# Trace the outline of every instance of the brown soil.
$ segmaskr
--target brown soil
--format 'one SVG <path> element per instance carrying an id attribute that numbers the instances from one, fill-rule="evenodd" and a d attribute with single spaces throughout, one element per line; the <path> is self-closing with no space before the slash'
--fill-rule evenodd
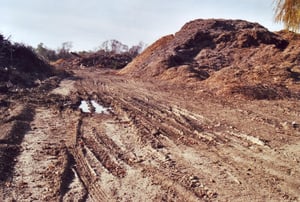
<path id="1" fill-rule="evenodd" d="M 294 33 L 284 31 L 276 33 L 269 32 L 267 29 L 256 23 L 251 23 L 240 20 L 221 20 L 212 19 L 208 20 L 198 20 L 192 21 L 183 26 L 181 30 L 173 35 L 166 36 L 160 39 L 148 48 L 132 62 L 119 72 L 123 75 L 125 74 L 137 78 L 141 78 L 144 80 L 167 80 L 176 84 L 196 84 L 217 95 L 234 96 L 243 96 L 249 99 L 276 99 L 286 97 L 300 97 L 299 80 L 300 82 L 300 70 L 299 66 L 300 62 L 299 54 L 300 36 Z"/>
<path id="2" fill-rule="evenodd" d="M 219 65 L 215 57 L 215 65 L 203 67 L 198 66 L 201 55 L 193 53 L 193 57 L 187 56 L 190 62 L 177 64 L 176 51 L 171 53 L 173 60 L 169 58 L 170 45 L 183 39 L 183 32 L 163 38 L 151 46 L 124 69 L 120 71 L 70 66 L 75 76 L 61 81 L 51 77 L 29 93 L 1 94 L 0 105 L 1 126 L 0 151 L 1 186 L 0 197 L 1 201 L 300 201 L 300 112 L 298 70 L 297 45 L 297 36 L 287 32 L 277 34 L 266 32 L 263 39 L 257 38 L 258 45 L 247 47 L 239 47 L 240 41 L 235 41 L 236 47 L 228 52 L 235 51 L 230 57 L 236 58 L 240 54 L 245 54 L 249 60 L 257 63 L 251 67 L 243 63 L 247 58 L 227 61 L 227 54 L 219 62 L 225 61 L 226 66 Z M 78 109 L 81 100 L 94 100 L 103 105 L 111 108 L 109 114 L 85 113 Z M 260 30 L 266 30 L 256 24 L 247 23 L 243 21 L 223 21 L 239 28 L 235 35 L 253 26 Z M 257 52 L 265 48 L 267 54 L 274 52 L 278 60 L 262 64 Z M 199 20 L 201 30 L 206 22 L 206 33 L 217 21 L 211 20 L 205 21 Z M 287 62 L 294 60 L 288 71 L 281 63 L 285 54 Z M 190 36 L 194 36 L 188 30 L 195 25 L 189 23 L 183 28 Z M 215 48 L 210 48 L 208 55 L 214 55 Z M 204 39 L 200 35 L 198 45 Z M 224 30 L 216 28 L 221 34 Z M 193 48 L 187 46 L 181 48 L 188 49 Z M 209 60 L 205 56 L 204 63 Z M 157 59 L 158 55 L 164 59 Z"/>

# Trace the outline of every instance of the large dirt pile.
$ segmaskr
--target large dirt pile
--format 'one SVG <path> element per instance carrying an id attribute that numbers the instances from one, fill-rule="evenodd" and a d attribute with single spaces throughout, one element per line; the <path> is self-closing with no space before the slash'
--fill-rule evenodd
<path id="1" fill-rule="evenodd" d="M 274 33 L 269 31 L 261 25 L 241 20 L 233 20 L 211 19 L 205 20 L 199 19 L 190 22 L 184 25 L 178 33 L 161 38 L 149 47 L 141 54 L 124 68 L 119 73 L 124 74 L 145 79 L 165 80 L 172 81 L 177 84 L 181 83 L 188 84 L 194 83 L 204 86 L 208 90 L 219 95 L 242 95 L 248 98 L 255 99 L 275 99 L 289 97 L 299 97 L 300 91 L 299 83 L 300 79 L 300 36 L 296 34 L 287 32 L 282 32 Z"/>
<path id="2" fill-rule="evenodd" d="M 39 58 L 30 48 L 25 46 L 21 44 L 15 44 L 6 39 L 0 34 L 0 92 L 5 93 L 11 90 L 15 90 L 21 88 L 28 88 L 36 86 L 40 81 L 45 79 L 55 74 L 55 70 L 48 64 L 44 61 Z"/>

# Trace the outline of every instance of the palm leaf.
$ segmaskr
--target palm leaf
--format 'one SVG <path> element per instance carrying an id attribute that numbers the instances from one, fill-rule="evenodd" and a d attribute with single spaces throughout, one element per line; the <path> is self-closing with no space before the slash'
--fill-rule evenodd
<path id="1" fill-rule="evenodd" d="M 293 31 L 299 31 L 300 29 L 300 0 L 275 0 L 275 21 L 278 22 L 283 22 L 286 29 Z"/>

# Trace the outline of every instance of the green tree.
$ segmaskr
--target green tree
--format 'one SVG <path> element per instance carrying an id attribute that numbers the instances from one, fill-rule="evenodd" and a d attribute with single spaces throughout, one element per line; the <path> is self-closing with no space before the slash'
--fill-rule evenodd
<path id="1" fill-rule="evenodd" d="M 50 49 L 45 46 L 44 45 L 43 43 L 39 43 L 36 48 L 35 51 L 38 55 L 49 61 L 54 61 L 58 59 L 58 57 L 55 51 Z"/>
<path id="2" fill-rule="evenodd" d="M 300 0 L 274 0 L 275 4 L 275 21 L 278 22 L 283 22 L 286 29 L 293 31 L 299 31 L 300 29 Z"/>

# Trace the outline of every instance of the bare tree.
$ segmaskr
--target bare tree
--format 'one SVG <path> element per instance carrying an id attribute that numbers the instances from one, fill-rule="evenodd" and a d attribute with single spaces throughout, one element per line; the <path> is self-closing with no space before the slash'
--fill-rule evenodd
<path id="1" fill-rule="evenodd" d="M 101 48 L 102 49 L 106 51 L 106 52 L 110 52 L 118 54 L 123 53 L 128 51 L 128 46 L 124 44 L 117 40 L 113 39 L 112 40 L 108 40 L 102 43 Z"/>
<path id="2" fill-rule="evenodd" d="M 58 59 L 59 58 L 64 58 L 64 59 L 72 57 L 71 56 L 71 55 L 70 51 L 73 45 L 72 46 L 72 42 L 63 42 L 62 45 L 62 47 L 57 50 Z"/>
<path id="3" fill-rule="evenodd" d="M 128 51 L 129 54 L 133 57 L 135 57 L 143 51 L 146 46 L 144 42 L 140 41 L 138 45 L 133 45 Z"/>

